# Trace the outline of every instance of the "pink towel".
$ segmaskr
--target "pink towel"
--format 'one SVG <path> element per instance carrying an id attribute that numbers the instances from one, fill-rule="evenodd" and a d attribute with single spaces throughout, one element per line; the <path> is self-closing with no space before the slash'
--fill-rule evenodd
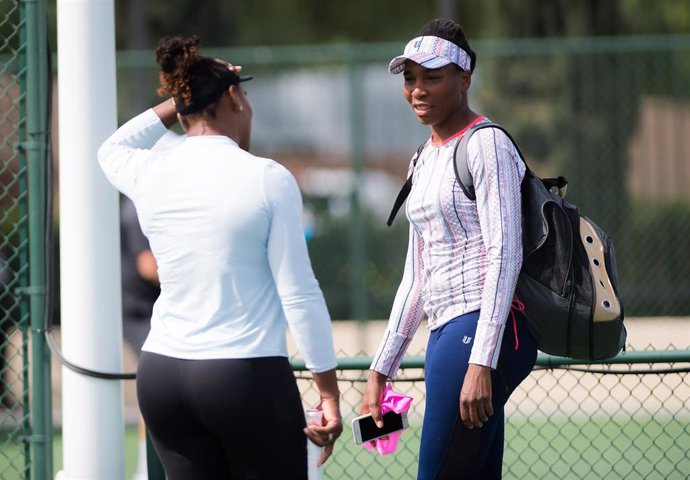
<path id="1" fill-rule="evenodd" d="M 392 388 L 392 384 L 387 384 L 384 391 L 381 403 L 381 413 L 382 415 L 390 411 L 397 413 L 408 412 L 414 398 L 395 392 Z M 399 431 L 387 435 L 387 438 L 377 438 L 370 442 L 363 443 L 364 448 L 368 450 L 376 450 L 379 454 L 384 455 L 390 454 L 396 451 L 399 439 L 403 431 Z"/>

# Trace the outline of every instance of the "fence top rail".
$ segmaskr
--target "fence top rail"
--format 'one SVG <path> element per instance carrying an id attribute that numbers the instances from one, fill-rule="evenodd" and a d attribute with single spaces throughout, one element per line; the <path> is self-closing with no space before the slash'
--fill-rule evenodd
<path id="1" fill-rule="evenodd" d="M 685 50 L 690 49 L 690 34 L 672 34 L 668 35 L 574 37 L 477 40 L 473 43 L 473 48 L 478 52 L 489 57 L 514 56 L 528 56 L 576 54 L 603 54 Z M 324 63 L 329 64 L 343 64 L 365 62 L 380 62 L 398 54 L 405 42 L 386 42 L 354 43 L 321 44 L 229 47 L 212 47 L 204 48 L 204 55 L 227 58 L 238 64 L 265 65 L 304 65 Z M 119 67 L 128 68 L 155 68 L 154 54 L 152 50 L 122 50 L 117 53 L 117 62 Z"/>
<path id="2" fill-rule="evenodd" d="M 669 351 L 629 351 L 621 353 L 612 359 L 596 361 L 575 360 L 571 358 L 552 356 L 539 352 L 537 357 L 536 366 L 551 368 L 573 365 L 594 365 L 647 364 L 690 363 L 690 350 L 671 350 Z M 363 356 L 348 358 L 339 358 L 337 370 L 369 370 L 373 357 Z M 400 368 L 424 368 L 424 356 L 410 356 L 403 359 Z M 292 368 L 297 371 L 307 371 L 304 360 L 295 358 L 291 360 Z"/>

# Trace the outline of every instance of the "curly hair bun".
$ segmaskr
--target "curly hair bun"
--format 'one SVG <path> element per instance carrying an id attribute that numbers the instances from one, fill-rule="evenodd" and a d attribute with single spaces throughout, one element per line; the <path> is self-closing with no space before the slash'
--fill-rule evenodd
<path id="1" fill-rule="evenodd" d="M 157 91 L 160 96 L 170 93 L 174 97 L 189 103 L 191 98 L 190 76 L 189 71 L 193 66 L 199 64 L 203 59 L 198 50 L 200 39 L 196 36 L 187 37 L 177 36 L 168 36 L 160 39 L 156 49 L 156 60 L 159 66 L 159 76 L 160 86 Z"/>
<path id="2" fill-rule="evenodd" d="M 156 60 L 162 72 L 170 75 L 180 68 L 182 68 L 201 59 L 198 49 L 199 39 L 197 36 L 186 37 L 178 36 L 168 36 L 160 39 L 156 49 Z"/>

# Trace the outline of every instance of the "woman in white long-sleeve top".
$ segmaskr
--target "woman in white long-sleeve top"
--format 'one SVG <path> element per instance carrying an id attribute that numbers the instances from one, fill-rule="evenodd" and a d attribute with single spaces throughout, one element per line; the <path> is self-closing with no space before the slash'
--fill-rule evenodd
<path id="1" fill-rule="evenodd" d="M 156 53 L 160 69 L 161 93 L 173 96 L 122 125 L 100 148 L 98 158 L 104 172 L 115 187 L 133 200 L 142 227 L 157 261 L 161 292 L 153 310 L 150 332 L 143 347 L 137 375 L 137 395 L 144 418 L 169 479 L 210 478 L 307 478 L 306 438 L 326 447 L 321 462 L 329 457 L 342 428 L 330 319 L 324 298 L 311 268 L 301 223 L 302 198 L 292 174 L 276 162 L 249 154 L 252 108 L 240 84 L 252 77 L 239 77 L 239 67 L 198 54 L 198 38 L 167 37 L 160 40 Z M 287 356 L 286 324 L 291 331 L 320 392 L 324 424 L 307 428 L 299 393 Z M 188 136 L 180 145 L 161 151 L 150 149 L 178 119 Z"/>
<path id="2" fill-rule="evenodd" d="M 508 137 L 497 129 L 485 128 L 472 135 L 466 151 L 477 199 L 469 200 L 456 180 L 453 157 L 456 145 L 471 125 L 489 120 L 469 109 L 468 92 L 477 58 L 459 25 L 447 18 L 430 21 L 406 47 L 403 54 L 390 61 L 389 72 L 404 75 L 403 93 L 419 122 L 430 127 L 431 136 L 410 168 L 412 185 L 405 209 L 410 222 L 409 243 L 403 278 L 393 304 L 388 327 L 372 363 L 361 411 L 371 411 L 375 420 L 381 420 L 380 403 L 386 380 L 395 376 L 407 347 L 425 315 L 431 332 L 425 359 L 426 403 L 419 458 L 418 479 L 492 479 L 501 478 L 504 434 L 503 407 L 511 393 L 533 368 L 537 348 L 518 306 L 511 310 L 518 274 L 522 265 L 520 185 L 526 168 Z"/>

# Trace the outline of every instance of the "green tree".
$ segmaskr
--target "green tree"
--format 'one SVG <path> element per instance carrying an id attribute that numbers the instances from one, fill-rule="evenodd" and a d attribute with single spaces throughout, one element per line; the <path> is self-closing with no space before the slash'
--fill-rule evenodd
<path id="1" fill-rule="evenodd" d="M 689 96 L 690 64 L 686 49 L 667 48 L 668 43 L 647 41 L 647 49 L 639 49 L 631 40 L 615 41 L 617 36 L 635 34 L 665 34 L 688 31 L 690 3 L 677 1 L 655 3 L 646 1 L 499 1 L 503 13 L 494 27 L 498 35 L 525 40 L 513 42 L 514 59 L 510 55 L 511 49 L 503 44 L 505 55 L 484 66 L 481 102 L 488 113 L 511 128 L 535 170 L 550 174 L 563 174 L 572 182 L 568 197 L 605 229 L 616 241 L 625 303 L 632 314 L 688 313 L 690 306 L 677 297 L 657 299 L 659 291 L 666 293 L 677 290 L 679 272 L 685 271 L 678 261 L 676 249 L 668 249 L 655 255 L 640 255 L 644 251 L 659 251 L 658 239 L 639 225 L 666 231 L 685 230 L 686 235 L 675 235 L 681 250 L 687 250 L 687 226 L 661 223 L 678 221 L 683 217 L 661 207 L 654 209 L 641 202 L 632 202 L 626 187 L 630 140 L 637 126 L 641 97 L 652 94 L 684 101 Z M 659 214 L 659 222 L 640 222 L 639 218 L 649 219 L 650 211 Z M 558 37 L 560 52 L 549 47 L 549 37 Z M 654 272 L 655 281 L 651 282 L 644 272 Z M 487 8 L 497 8 L 497 2 L 490 2 Z M 561 40 L 573 36 L 572 42 Z"/>
<path id="2" fill-rule="evenodd" d="M 130 0 L 126 2 L 117 2 L 118 46 L 126 47 L 133 33 L 128 27 L 131 23 L 128 18 L 135 9 L 135 3 L 143 3 L 149 42 L 148 48 L 152 48 L 157 38 L 165 35 L 184 34 L 199 34 L 205 46 L 217 47 L 257 45 L 274 45 L 349 42 L 370 42 L 401 39 L 408 36 L 434 14 L 434 5 L 430 2 L 387 0 L 259 0 L 252 2 L 220 0 L 204 0 L 202 8 L 198 2 L 182 0 Z"/>

